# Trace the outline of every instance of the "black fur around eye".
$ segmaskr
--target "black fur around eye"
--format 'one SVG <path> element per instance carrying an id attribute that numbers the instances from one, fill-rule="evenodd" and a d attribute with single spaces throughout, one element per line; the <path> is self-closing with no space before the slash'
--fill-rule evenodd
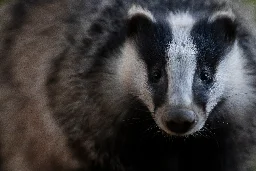
<path id="1" fill-rule="evenodd" d="M 201 70 L 200 77 L 200 78 L 204 83 L 209 84 L 213 82 L 213 78 L 209 72 L 205 70 L 203 70 L 202 72 Z"/>
<path id="2" fill-rule="evenodd" d="M 152 72 L 152 77 L 151 75 L 152 79 L 153 84 L 154 83 L 158 83 L 162 77 L 162 73 L 161 70 L 157 69 Z"/>

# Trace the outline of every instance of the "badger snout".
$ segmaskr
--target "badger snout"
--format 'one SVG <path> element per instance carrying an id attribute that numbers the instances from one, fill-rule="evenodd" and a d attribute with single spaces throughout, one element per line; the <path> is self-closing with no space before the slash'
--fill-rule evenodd
<path id="1" fill-rule="evenodd" d="M 170 135 L 183 136 L 194 134 L 196 132 L 201 130 L 204 126 L 207 119 L 207 114 L 200 108 L 194 105 L 193 104 L 191 108 L 189 107 L 184 107 L 180 105 L 177 106 L 173 106 L 167 105 L 160 108 L 153 114 L 155 114 L 154 119 L 159 128 L 163 130 L 165 132 Z"/>
<path id="2" fill-rule="evenodd" d="M 164 121 L 167 128 L 168 129 L 172 132 L 178 134 L 183 134 L 187 132 L 194 127 L 194 126 L 196 122 L 196 116 L 194 111 L 187 109 L 174 109 L 170 111 L 165 118 L 165 121 Z"/>

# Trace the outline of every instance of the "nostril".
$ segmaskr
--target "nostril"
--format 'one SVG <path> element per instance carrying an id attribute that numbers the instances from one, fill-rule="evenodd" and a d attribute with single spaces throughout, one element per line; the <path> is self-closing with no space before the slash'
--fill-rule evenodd
<path id="1" fill-rule="evenodd" d="M 168 116 L 166 122 L 166 124 L 169 130 L 171 131 L 179 134 L 188 132 L 192 127 L 194 124 L 196 119 L 195 114 L 193 111 L 184 109 L 175 109 L 177 110 L 172 110 Z"/>
<path id="2" fill-rule="evenodd" d="M 182 123 L 180 122 L 171 121 L 167 122 L 167 124 L 168 130 L 169 128 L 172 132 L 180 134 L 188 132 L 191 127 L 192 127 L 193 123 L 189 122 L 182 122 Z"/>

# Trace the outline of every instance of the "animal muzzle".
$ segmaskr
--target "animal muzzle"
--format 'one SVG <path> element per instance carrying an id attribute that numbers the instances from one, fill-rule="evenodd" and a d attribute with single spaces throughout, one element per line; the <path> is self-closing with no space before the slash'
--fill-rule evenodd
<path id="1" fill-rule="evenodd" d="M 175 135 L 182 136 L 192 134 L 200 130 L 204 125 L 207 119 L 207 116 L 204 109 L 193 102 L 192 98 L 191 98 L 184 96 L 178 96 L 178 97 L 172 96 L 174 97 L 169 99 L 175 99 L 175 101 L 170 101 L 155 111 L 155 115 L 154 118 L 156 122 L 156 123 L 162 130 L 171 135 Z M 179 97 L 183 97 L 181 98 L 177 98 Z"/>
<path id="2" fill-rule="evenodd" d="M 168 116 L 164 117 L 163 123 L 168 130 L 176 134 L 184 134 L 188 132 L 195 126 L 196 120 L 196 116 L 195 112 L 189 109 L 181 108 L 174 108 L 176 109 L 171 109 L 166 115 Z"/>

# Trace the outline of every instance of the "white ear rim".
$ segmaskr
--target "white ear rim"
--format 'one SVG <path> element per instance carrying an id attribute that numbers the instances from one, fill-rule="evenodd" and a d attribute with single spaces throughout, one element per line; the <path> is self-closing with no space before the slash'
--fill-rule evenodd
<path id="1" fill-rule="evenodd" d="M 231 9 L 224 11 L 220 11 L 216 12 L 209 18 L 208 22 L 211 23 L 212 23 L 218 19 L 223 18 L 229 18 L 233 21 L 235 21 L 236 17 L 232 10 Z"/>
<path id="2" fill-rule="evenodd" d="M 135 16 L 138 15 L 142 15 L 144 16 L 153 22 L 155 22 L 155 19 L 152 13 L 148 10 L 138 5 L 134 5 L 129 9 L 128 14 L 128 18 L 130 19 Z"/>

